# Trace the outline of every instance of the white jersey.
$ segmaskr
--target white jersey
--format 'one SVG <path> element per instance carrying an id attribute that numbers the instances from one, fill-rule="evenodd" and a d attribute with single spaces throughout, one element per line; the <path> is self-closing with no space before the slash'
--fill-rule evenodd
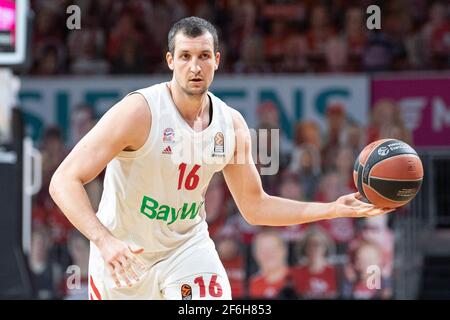
<path id="1" fill-rule="evenodd" d="M 205 216 L 204 196 L 210 180 L 214 173 L 223 169 L 234 155 L 235 139 L 231 110 L 223 101 L 208 92 L 212 105 L 212 119 L 208 127 L 200 132 L 195 132 L 184 120 L 173 102 L 167 83 L 162 83 L 133 92 L 142 94 L 147 101 L 152 115 L 151 131 L 145 143 L 138 151 L 122 152 L 109 163 L 106 169 L 103 195 L 99 206 L 98 217 L 114 236 L 130 244 L 144 248 L 144 253 L 164 256 L 190 240 L 196 241 L 209 238 Z"/>

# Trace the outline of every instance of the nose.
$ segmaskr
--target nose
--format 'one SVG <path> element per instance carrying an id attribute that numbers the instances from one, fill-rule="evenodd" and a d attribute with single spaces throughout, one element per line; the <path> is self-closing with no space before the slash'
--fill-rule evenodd
<path id="1" fill-rule="evenodd" d="M 191 72 L 195 74 L 198 74 L 201 70 L 201 68 L 198 62 L 198 59 L 197 58 L 193 58 L 191 62 L 190 69 Z"/>

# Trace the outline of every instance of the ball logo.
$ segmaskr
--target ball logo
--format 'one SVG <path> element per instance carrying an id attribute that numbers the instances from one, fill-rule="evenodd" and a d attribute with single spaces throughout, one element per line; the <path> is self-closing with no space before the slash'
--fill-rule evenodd
<path id="1" fill-rule="evenodd" d="M 387 147 L 380 147 L 378 150 L 378 154 L 381 156 L 386 156 L 389 152 L 389 148 Z"/>
<path id="2" fill-rule="evenodd" d="M 415 195 L 417 192 L 417 188 L 405 188 L 403 189 L 402 189 L 397 192 L 397 196 L 400 197 L 404 197 L 409 198 L 415 196 Z"/>
<path id="3" fill-rule="evenodd" d="M 416 171 L 416 169 L 415 162 L 411 160 L 408 160 L 407 164 L 408 171 Z"/>

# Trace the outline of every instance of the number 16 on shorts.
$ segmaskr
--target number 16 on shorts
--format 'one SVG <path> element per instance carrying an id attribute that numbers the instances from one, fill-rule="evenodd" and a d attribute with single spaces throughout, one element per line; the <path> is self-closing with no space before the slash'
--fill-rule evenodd
<path id="1" fill-rule="evenodd" d="M 193 279 L 193 283 L 185 283 L 181 284 L 180 288 L 181 300 L 204 299 L 217 299 L 222 297 L 223 293 L 222 286 L 218 281 L 218 277 L 215 273 L 211 275 L 204 275 L 198 276 Z"/>

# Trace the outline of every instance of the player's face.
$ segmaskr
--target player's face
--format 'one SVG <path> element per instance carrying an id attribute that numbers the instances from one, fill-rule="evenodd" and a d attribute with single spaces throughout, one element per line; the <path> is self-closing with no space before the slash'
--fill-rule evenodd
<path id="1" fill-rule="evenodd" d="M 219 67 L 220 53 L 214 53 L 214 44 L 213 37 L 208 31 L 200 36 L 193 38 L 187 36 L 180 32 L 175 37 L 175 46 L 174 55 L 167 53 L 166 59 L 170 69 L 174 71 L 174 77 L 178 84 L 185 93 L 189 95 L 200 95 L 205 93 L 208 89 L 213 79 L 215 70 Z"/>

